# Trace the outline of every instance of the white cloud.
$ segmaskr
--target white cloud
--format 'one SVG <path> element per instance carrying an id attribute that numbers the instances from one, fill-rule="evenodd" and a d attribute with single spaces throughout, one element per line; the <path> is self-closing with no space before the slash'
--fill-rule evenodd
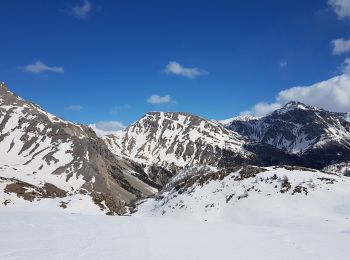
<path id="1" fill-rule="evenodd" d="M 279 65 L 281 69 L 282 68 L 286 68 L 288 66 L 288 62 L 286 61 L 280 61 Z"/>
<path id="2" fill-rule="evenodd" d="M 89 128 L 90 126 L 95 132 L 98 136 L 102 136 L 112 134 L 114 134 L 124 129 L 125 129 L 125 125 L 122 122 L 118 121 L 100 121 L 100 122 L 89 124 Z"/>
<path id="3" fill-rule="evenodd" d="M 342 72 L 345 74 L 350 75 L 350 58 L 349 58 L 345 59 L 345 60 L 342 66 Z"/>
<path id="4" fill-rule="evenodd" d="M 92 9 L 92 5 L 90 1 L 86 0 L 83 1 L 82 5 L 73 6 L 71 9 L 71 14 L 74 16 L 78 18 L 84 19 L 88 18 L 89 15 Z"/>
<path id="5" fill-rule="evenodd" d="M 331 42 L 331 43 L 333 47 L 332 53 L 335 55 L 338 55 L 350 52 L 350 39 L 348 40 L 342 39 L 344 38 L 338 38 L 340 39 L 336 39 L 332 41 Z"/>
<path id="6" fill-rule="evenodd" d="M 24 69 L 24 71 L 32 73 L 39 74 L 43 72 L 51 72 L 60 73 L 64 73 L 64 69 L 63 67 L 49 66 L 40 61 L 34 62 L 36 63 L 26 65 L 23 69 Z"/>
<path id="7" fill-rule="evenodd" d="M 179 63 L 175 61 L 172 61 L 168 63 L 165 68 L 164 71 L 166 74 L 171 74 L 185 77 L 190 78 L 195 78 L 195 77 L 207 74 L 209 73 L 205 71 L 205 70 L 197 68 L 188 68 L 184 67 Z"/>
<path id="8" fill-rule="evenodd" d="M 250 114 L 256 116 L 260 116 L 265 115 L 279 108 L 290 101 L 299 101 L 306 104 L 326 109 L 327 110 L 341 112 L 350 112 L 350 58 L 346 60 L 347 66 L 344 67 L 349 71 L 349 74 L 343 74 L 321 82 L 308 86 L 299 86 L 290 88 L 279 92 L 276 97 L 274 102 L 268 103 L 261 102 L 253 106 L 250 110 L 242 112 L 241 114 Z"/>
<path id="9" fill-rule="evenodd" d="M 341 19 L 350 18 L 350 1 L 348 0 L 329 0 L 328 3 L 332 8 L 337 15 L 339 19 Z"/>
<path id="10" fill-rule="evenodd" d="M 80 111 L 84 109 L 83 106 L 79 105 L 70 105 L 68 106 L 64 109 L 71 111 Z"/>
<path id="11" fill-rule="evenodd" d="M 170 96 L 168 95 L 163 96 L 157 95 L 152 95 L 147 99 L 147 103 L 154 104 L 169 104 L 173 102 Z"/>
<path id="12" fill-rule="evenodd" d="M 281 104 L 276 102 L 272 103 L 260 102 L 256 104 L 249 110 L 245 111 L 244 111 L 239 114 L 244 115 L 253 115 L 258 117 L 263 116 L 272 112 L 277 109 L 281 108 Z"/>

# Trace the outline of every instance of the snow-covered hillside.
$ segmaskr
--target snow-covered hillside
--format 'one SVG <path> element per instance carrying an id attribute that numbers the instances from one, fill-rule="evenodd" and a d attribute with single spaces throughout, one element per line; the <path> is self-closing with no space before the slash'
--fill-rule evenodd
<path id="1" fill-rule="evenodd" d="M 312 226 L 325 225 L 330 222 L 334 225 L 350 226 L 350 208 L 349 204 L 350 196 L 350 178 L 321 172 L 309 169 L 285 166 L 286 167 L 269 167 L 263 168 L 251 166 L 246 166 L 242 168 L 238 167 L 226 169 L 220 169 L 201 167 L 186 169 L 177 177 L 170 181 L 163 191 L 154 198 L 143 201 L 138 207 L 135 214 L 139 216 L 156 216 L 160 217 L 189 218 L 198 220 L 219 221 L 268 226 L 272 225 L 293 226 L 307 225 Z"/>
<path id="2" fill-rule="evenodd" d="M 322 169 L 324 170 L 324 171 L 340 175 L 345 175 L 349 177 L 350 175 L 350 161 L 346 161 L 348 162 L 343 162 L 330 165 Z"/>

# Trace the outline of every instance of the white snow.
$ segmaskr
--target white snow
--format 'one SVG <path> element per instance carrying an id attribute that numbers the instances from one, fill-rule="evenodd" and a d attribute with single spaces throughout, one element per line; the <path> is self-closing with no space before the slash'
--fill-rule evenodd
<path id="1" fill-rule="evenodd" d="M 120 259 L 127 260 L 131 259 L 158 260 L 199 259 L 203 260 L 220 259 L 253 259 L 280 259 L 301 260 L 328 259 L 345 260 L 349 258 L 350 252 L 349 242 L 350 238 L 350 179 L 320 172 L 293 170 L 272 167 L 254 177 L 241 180 L 233 180 L 239 173 L 233 173 L 222 179 L 209 181 L 202 186 L 196 185 L 191 192 L 178 193 L 171 191 L 160 200 L 149 199 L 139 207 L 139 211 L 132 216 L 112 217 L 102 216 L 103 212 L 92 201 L 90 197 L 78 194 L 61 199 L 43 199 L 39 201 L 30 202 L 19 199 L 16 204 L 0 205 L 0 259 L 26 259 L 30 260 L 63 259 Z M 308 188 L 308 194 L 301 193 L 291 194 L 291 190 L 283 194 L 278 191 L 285 175 L 294 188 L 297 184 Z M 173 179 L 175 180 L 194 175 L 189 168 Z M 197 170 L 216 171 L 214 167 L 197 166 Z M 69 204 L 66 209 L 59 207 L 61 200 Z M 262 192 L 247 191 L 252 186 Z M 235 194 L 227 203 L 227 195 Z M 334 179 L 334 184 L 329 183 L 329 179 Z M 14 199 L 12 194 L 3 194 Z M 236 199 L 245 194 L 249 196 Z M 277 178 L 270 180 L 276 174 Z"/>
<path id="2" fill-rule="evenodd" d="M 346 113 L 346 115 L 345 120 L 349 122 L 350 122 L 350 112 Z"/>
<path id="3" fill-rule="evenodd" d="M 241 180 L 235 180 L 239 173 L 231 173 L 223 179 L 207 181 L 203 186 L 196 184 L 184 192 L 180 193 L 173 189 L 161 194 L 161 198 L 148 199 L 138 207 L 137 216 L 147 216 L 166 217 L 180 219 L 191 219 L 203 221 L 230 222 L 253 225 L 295 227 L 318 228 L 328 227 L 341 230 L 350 228 L 350 208 L 349 204 L 350 198 L 350 178 L 327 174 L 317 171 L 313 172 L 309 171 L 289 170 L 282 168 L 266 168 L 267 171 L 260 173 L 255 177 Z M 280 193 L 282 181 L 286 176 L 291 184 L 291 189 L 284 193 Z M 296 193 L 292 194 L 296 186 L 306 187 L 307 192 Z M 328 179 L 334 180 L 332 184 Z M 276 178 L 272 179 L 275 174 Z"/>
<path id="4" fill-rule="evenodd" d="M 114 259 L 133 260 L 137 259 L 150 260 L 176 260 L 180 259 L 193 260 L 197 259 L 204 260 L 218 259 L 222 260 L 243 259 L 247 260 L 264 259 L 304 260 L 325 259 L 348 260 L 350 253 L 349 241 L 350 233 L 350 228 L 341 230 L 328 228 L 320 229 L 315 228 L 251 225 L 232 223 L 221 223 L 166 219 L 131 217 L 116 217 L 43 213 L 19 212 L 0 212 L 0 259 L 52 260 L 59 259 L 71 260 L 82 259 L 86 260 L 107 259 Z"/>
<path id="5" fill-rule="evenodd" d="M 242 115 L 234 117 L 227 119 L 217 121 L 219 122 L 224 125 L 224 126 L 229 125 L 234 121 L 248 121 L 260 119 L 262 117 L 258 117 L 254 116 L 247 114 L 249 115 Z"/>

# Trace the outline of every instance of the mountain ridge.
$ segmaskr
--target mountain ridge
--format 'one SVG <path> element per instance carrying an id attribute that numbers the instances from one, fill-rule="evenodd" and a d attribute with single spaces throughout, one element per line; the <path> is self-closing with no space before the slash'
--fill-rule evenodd
<path id="1" fill-rule="evenodd" d="M 126 205 L 138 198 L 152 195 L 155 191 L 155 184 L 150 181 L 144 182 L 145 174 L 136 163 L 117 157 L 111 153 L 103 141 L 97 137 L 92 129 L 83 125 L 71 123 L 46 112 L 34 103 L 26 101 L 8 90 L 5 84 L 2 84 L 0 90 L 0 176 L 8 180 L 19 181 L 33 185 L 39 189 L 46 183 L 54 185 L 68 194 L 86 194 L 99 203 L 106 210 L 112 209 L 113 213 L 121 214 L 126 211 Z M 101 203 L 107 203 L 108 199 L 110 207 L 105 207 Z M 27 188 L 21 187 L 22 193 L 26 193 Z"/>
<path id="2" fill-rule="evenodd" d="M 276 165 L 291 165 L 295 167 L 307 167 L 341 175 L 349 175 L 350 149 L 350 130 L 349 113 L 331 112 L 298 102 L 290 102 L 280 109 L 260 118 L 241 117 L 225 124 L 185 112 L 148 112 L 125 129 L 113 135 L 98 137 L 94 131 L 87 126 L 70 122 L 50 114 L 34 103 L 25 100 L 10 92 L 4 83 L 0 83 L 0 193 L 3 199 L 3 205 L 10 207 L 20 204 L 19 198 L 35 203 L 49 199 L 58 207 L 67 208 L 75 213 L 75 205 L 81 200 L 92 209 L 111 214 L 125 214 L 134 208 L 137 201 L 154 196 L 165 191 L 174 180 L 180 177 L 182 172 L 192 168 L 203 167 L 203 175 L 221 173 L 244 167 L 272 167 Z"/>

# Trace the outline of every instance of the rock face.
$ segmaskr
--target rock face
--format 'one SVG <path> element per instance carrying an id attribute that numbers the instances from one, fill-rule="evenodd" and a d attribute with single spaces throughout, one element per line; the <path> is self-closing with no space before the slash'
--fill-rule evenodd
<path id="1" fill-rule="evenodd" d="M 171 112 L 152 112 L 147 114 L 131 125 L 124 131 L 117 135 L 111 135 L 104 137 L 105 142 L 113 153 L 136 161 L 144 165 L 145 169 L 153 180 L 162 185 L 166 184 L 167 179 L 173 175 L 180 169 L 189 166 L 199 164 L 217 166 L 223 156 L 224 151 L 229 151 L 234 154 L 233 160 L 240 161 L 250 156 L 250 154 L 243 147 L 246 141 L 243 137 L 238 134 L 223 127 L 220 123 L 204 119 L 200 117 L 185 113 Z"/>
<path id="2" fill-rule="evenodd" d="M 50 114 L 31 102 L 27 102 L 8 90 L 3 82 L 0 86 L 0 177 L 7 178 L 13 178 L 17 180 L 39 188 L 48 183 L 70 194 L 78 193 L 91 194 L 102 194 L 101 196 L 108 197 L 111 205 L 113 200 L 118 207 L 113 209 L 114 213 L 122 214 L 126 210 L 125 206 L 138 198 L 148 196 L 154 193 L 156 185 L 147 179 L 147 175 L 143 172 L 141 167 L 135 163 L 122 158 L 119 158 L 112 154 L 104 142 L 89 128 L 83 125 L 73 124 Z"/>
<path id="3" fill-rule="evenodd" d="M 293 164 L 299 164 L 320 169 L 328 165 L 345 161 L 350 160 L 350 126 L 347 113 L 339 113 L 331 112 L 297 102 L 290 102 L 283 107 L 262 118 L 249 120 L 234 120 L 230 122 L 226 122 L 226 127 L 241 134 L 250 140 L 250 147 L 252 151 L 260 157 L 264 157 L 263 153 L 269 150 L 275 150 L 274 153 L 278 153 L 281 159 L 288 160 Z"/>

